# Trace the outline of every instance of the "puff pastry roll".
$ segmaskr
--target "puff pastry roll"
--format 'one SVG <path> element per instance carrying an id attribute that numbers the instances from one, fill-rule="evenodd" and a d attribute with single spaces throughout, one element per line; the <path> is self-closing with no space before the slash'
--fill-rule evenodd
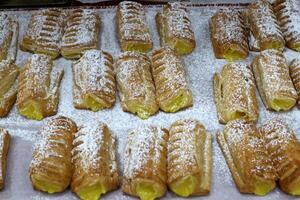
<path id="1" fill-rule="evenodd" d="M 17 47 L 18 37 L 19 27 L 18 22 L 15 21 L 10 17 L 6 14 L 2 13 L 0 13 L 0 61 L 5 59 L 14 61 L 16 57 Z"/>
<path id="2" fill-rule="evenodd" d="M 179 57 L 172 49 L 166 47 L 160 49 L 153 52 L 152 57 L 152 70 L 153 78 L 155 83 L 156 91 L 156 96 L 159 106 L 163 111 L 168 112 L 175 112 L 181 109 L 189 107 L 193 105 L 193 99 L 191 90 L 189 88 L 184 67 Z"/>
<path id="3" fill-rule="evenodd" d="M 282 51 L 284 49 L 285 43 L 284 39 L 275 15 L 272 8 L 271 4 L 266 0 L 257 0 L 250 5 L 248 11 L 248 19 L 250 26 L 251 33 L 254 38 L 254 46 L 257 46 L 261 52 L 262 51 L 268 49 L 274 49 Z"/>
<path id="4" fill-rule="evenodd" d="M 278 176 L 280 188 L 285 192 L 289 194 L 296 195 L 300 195 L 300 144 L 299 140 L 297 140 L 295 132 L 290 128 L 289 128 L 287 124 L 282 121 L 278 119 L 271 119 L 259 128 L 260 132 L 265 141 L 265 145 L 271 157 L 273 164 Z"/>
<path id="5" fill-rule="evenodd" d="M 116 16 L 117 18 L 117 30 L 121 51 L 132 51 L 147 52 L 151 50 L 153 45 L 152 38 L 151 40 L 150 30 L 148 25 L 146 19 L 145 11 L 142 4 L 136 2 L 130 1 L 123 1 L 118 4 Z"/>
<path id="6" fill-rule="evenodd" d="M 8 114 L 16 100 L 17 96 L 17 87 L 18 83 L 17 79 L 19 74 L 19 68 L 14 64 L 12 60 L 3 60 L 1 61 L 0 62 L 0 81 L 1 79 L 0 88 L 0 117 L 4 117 Z"/>
<path id="7" fill-rule="evenodd" d="M 76 124 L 70 119 L 65 117 L 58 117 L 50 120 L 47 123 L 41 130 L 40 133 L 41 139 L 36 145 L 34 149 L 32 161 L 31 160 L 29 171 L 29 176 L 32 183 L 34 189 L 39 190 L 45 192 L 52 193 L 61 192 L 65 190 L 70 184 L 73 172 L 73 168 L 71 160 L 71 156 L 72 146 L 73 137 L 77 130 Z"/>
<path id="8" fill-rule="evenodd" d="M 167 189 L 166 185 L 167 181 L 167 145 L 168 135 L 167 131 L 158 127 L 152 126 L 142 126 L 137 129 L 129 132 L 125 149 L 124 171 L 122 188 L 123 192 L 133 196 L 137 196 L 142 200 L 153 200 L 160 197 L 164 195 Z"/>
<path id="9" fill-rule="evenodd" d="M 0 190 L 4 188 L 5 183 L 5 179 L 7 166 L 7 158 L 9 147 L 10 140 L 10 136 L 8 132 L 9 131 L 3 130 L 5 129 L 0 128 L 0 163 Z"/>
<path id="10" fill-rule="evenodd" d="M 292 79 L 294 86 L 297 92 L 298 98 L 297 106 L 300 108 L 300 100 L 299 102 L 300 98 L 300 60 L 298 59 L 294 59 L 290 64 L 289 68 L 290 72 L 290 75 Z"/>
<path id="11" fill-rule="evenodd" d="M 243 120 L 235 120 L 229 122 L 225 127 L 223 131 L 217 134 L 217 140 L 222 151 L 237 187 L 241 193 L 247 193 L 259 195 L 265 195 L 274 189 L 276 185 L 276 174 L 272 165 L 272 163 L 263 140 L 260 136 L 258 131 L 254 123 Z"/>
<path id="12" fill-rule="evenodd" d="M 55 115 L 57 111 L 59 99 L 59 89 L 60 84 L 63 74 L 63 70 L 52 70 L 53 62 L 49 56 L 41 54 L 34 54 L 25 64 L 20 74 L 19 79 L 17 101 L 17 107 L 20 114 L 30 119 L 40 120 L 48 116 Z"/>
<path id="13" fill-rule="evenodd" d="M 115 138 L 110 132 L 106 124 L 99 122 L 98 123 L 89 125 L 79 128 L 78 132 L 75 135 L 73 142 L 74 147 L 72 151 L 72 159 L 74 166 L 74 172 L 71 185 L 72 190 L 82 199 L 87 200 L 98 200 L 101 195 L 117 188 L 118 186 L 118 175 L 116 157 L 116 151 Z"/>
<path id="14" fill-rule="evenodd" d="M 151 73 L 151 64 L 150 60 L 146 55 L 136 52 L 125 52 L 121 54 L 116 62 L 116 73 L 117 85 L 119 90 L 119 94 L 123 110 L 136 114 L 142 119 L 146 119 L 157 112 L 159 108 L 156 101 L 155 94 L 155 88 Z"/>
<path id="15" fill-rule="evenodd" d="M 99 16 L 94 12 L 90 10 L 81 9 L 77 9 L 73 11 L 72 10 L 67 20 L 67 22 L 63 37 L 62 36 L 61 53 L 63 57 L 70 59 L 79 58 L 85 50 L 92 49 L 97 49 L 98 47 L 101 21 Z"/>
<path id="16" fill-rule="evenodd" d="M 158 12 L 156 16 L 156 20 L 158 31 L 160 36 L 161 46 L 168 46 L 176 51 L 178 54 L 183 55 L 188 54 L 192 52 L 196 45 L 194 34 L 193 29 L 192 31 L 191 25 L 185 4 L 181 2 L 170 2 L 164 6 L 162 12 Z"/>
<path id="17" fill-rule="evenodd" d="M 180 196 L 186 197 L 192 195 L 205 195 L 209 193 L 211 184 L 212 158 L 212 138 L 211 134 L 206 133 L 204 126 L 199 122 L 195 120 L 179 120 L 172 124 L 169 132 L 168 151 L 168 186 L 173 192 Z"/>
<path id="18" fill-rule="evenodd" d="M 258 55 L 252 62 L 252 66 L 256 81 L 257 86 L 261 97 L 267 109 L 278 111 L 282 110 L 285 111 L 290 109 L 294 106 L 296 102 L 298 97 L 290 76 L 289 73 L 289 69 L 285 58 L 282 53 L 276 50 L 265 50 Z"/>
<path id="19" fill-rule="evenodd" d="M 248 37 L 248 32 L 245 24 L 244 17 L 240 11 L 228 10 L 220 10 L 210 19 L 209 23 L 210 35 L 215 57 L 221 59 L 223 58 L 230 61 L 237 60 L 245 59 L 249 54 Z"/>
<path id="20" fill-rule="evenodd" d="M 73 90 L 74 98 L 73 103 L 76 108 L 83 109 L 89 109 L 93 111 L 97 111 L 105 108 L 109 108 L 113 106 L 115 101 L 116 87 L 114 74 L 113 69 L 113 60 L 112 56 L 108 53 L 98 50 L 87 50 L 80 59 L 73 64 L 73 80 L 74 78 Z"/>
<path id="21" fill-rule="evenodd" d="M 300 19 L 300 12 L 299 10 L 300 6 L 300 2 L 297 0 L 276 0 L 273 7 L 282 30 L 286 43 L 287 47 L 294 50 L 299 52 L 300 50 L 300 25 L 299 27 Z"/>
<path id="22" fill-rule="evenodd" d="M 63 34 L 65 13 L 60 9 L 54 8 L 47 9 L 38 11 L 31 16 L 26 32 L 20 44 L 21 50 L 25 51 L 29 51 L 35 53 L 42 53 L 50 56 L 53 58 L 59 57 L 60 53 L 61 39 Z"/>
<path id="23" fill-rule="evenodd" d="M 220 123 L 226 123 L 232 120 L 237 119 L 244 119 L 248 121 L 256 121 L 258 118 L 258 106 L 256 98 L 256 88 L 254 76 L 251 70 L 248 65 L 240 63 L 233 63 L 225 65 L 220 73 L 215 73 L 214 78 L 214 97 L 217 109 L 218 117 Z"/>

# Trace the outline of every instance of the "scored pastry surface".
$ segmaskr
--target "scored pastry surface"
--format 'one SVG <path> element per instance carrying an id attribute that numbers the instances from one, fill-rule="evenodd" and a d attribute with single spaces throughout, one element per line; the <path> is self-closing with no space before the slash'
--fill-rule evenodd
<path id="1" fill-rule="evenodd" d="M 7 168 L 7 158 L 9 147 L 10 140 L 10 136 L 9 132 L 1 128 L 0 129 L 0 190 L 2 190 L 3 189 L 5 184 L 5 180 Z"/>
<path id="2" fill-rule="evenodd" d="M 300 109 L 300 100 L 299 102 L 300 98 L 300 60 L 298 59 L 294 59 L 290 64 L 289 68 L 290 72 L 290 75 L 292 79 L 294 86 L 297 92 L 298 97 L 297 101 L 297 105 Z"/>
<path id="3" fill-rule="evenodd" d="M 188 54 L 192 52 L 196 45 L 194 34 L 191 25 L 187 11 L 186 5 L 181 2 L 170 2 L 164 6 L 162 12 L 158 12 L 156 16 L 156 21 L 162 47 L 163 46 L 168 46 L 175 50 L 180 55 Z"/>
<path id="4" fill-rule="evenodd" d="M 204 126 L 199 122 L 195 120 L 179 120 L 174 123 L 171 126 L 169 134 L 168 149 L 168 185 L 170 189 L 178 195 L 186 197 L 192 195 L 205 195 L 209 193 L 211 184 L 212 156 L 212 136 L 206 132 Z"/>
<path id="5" fill-rule="evenodd" d="M 117 188 L 119 180 L 116 158 L 116 146 L 115 137 L 110 132 L 106 124 L 98 122 L 95 124 L 89 124 L 80 128 L 76 134 L 73 142 L 72 159 L 74 167 L 74 171 L 71 186 L 72 190 L 82 199 L 98 199 L 101 195 Z"/>
<path id="6" fill-rule="evenodd" d="M 117 29 L 118 37 L 120 45 L 122 51 L 132 51 L 147 52 L 152 49 L 153 43 L 151 38 L 150 31 L 146 18 L 145 11 L 142 4 L 136 2 L 130 1 L 122 1 L 117 7 L 117 12 L 116 16 L 117 20 Z"/>
<path id="7" fill-rule="evenodd" d="M 91 10 L 85 9 L 76 9 L 71 12 L 67 19 L 66 27 L 62 38 L 61 49 L 61 53 L 65 58 L 69 58 L 71 59 L 76 58 L 80 58 L 84 51 L 90 49 L 97 49 L 99 41 L 100 27 L 101 23 L 100 18 L 96 13 Z"/>
<path id="8" fill-rule="evenodd" d="M 87 50 L 79 60 L 73 63 L 73 82 L 74 80 L 73 89 L 73 103 L 75 108 L 84 109 L 89 109 L 93 111 L 96 111 L 111 107 L 115 104 L 116 86 L 113 65 L 113 60 L 112 56 L 108 53 L 103 51 L 97 50 Z"/>
<path id="9" fill-rule="evenodd" d="M 258 112 L 258 105 L 256 97 L 256 88 L 254 76 L 251 70 L 248 65 L 240 63 L 232 63 L 230 64 L 226 64 L 223 68 L 220 73 L 215 73 L 214 78 L 214 98 L 217 109 L 218 117 L 220 123 L 226 123 L 232 120 L 239 119 L 244 119 L 248 121 L 257 121 L 259 113 Z"/>

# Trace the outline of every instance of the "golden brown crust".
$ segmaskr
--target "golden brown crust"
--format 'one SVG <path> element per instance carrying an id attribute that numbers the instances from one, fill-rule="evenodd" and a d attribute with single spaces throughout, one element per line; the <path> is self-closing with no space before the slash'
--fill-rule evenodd
<path id="1" fill-rule="evenodd" d="M 280 51 L 284 51 L 283 50 L 285 46 L 285 41 L 274 13 L 271 4 L 266 0 L 257 0 L 249 5 L 247 14 L 251 32 L 256 40 L 259 50 L 262 51 L 268 49 L 275 49 Z"/>
<path id="2" fill-rule="evenodd" d="M 183 55 L 188 54 L 192 52 L 196 45 L 194 34 L 193 29 L 192 31 L 191 25 L 185 4 L 181 2 L 170 2 L 163 7 L 163 11 L 157 13 L 156 18 L 156 22 L 158 30 L 160 37 L 161 46 L 169 46 L 179 54 Z"/>
<path id="3" fill-rule="evenodd" d="M 115 64 L 116 77 L 119 93 L 120 98 L 123 110 L 130 112 L 135 113 L 143 119 L 147 118 L 154 114 L 158 111 L 158 106 L 156 102 L 155 95 L 155 88 L 151 73 L 151 63 L 148 57 L 144 54 L 136 52 L 125 52 L 120 55 Z"/>
<path id="4" fill-rule="evenodd" d="M 12 107 L 16 100 L 17 96 L 17 87 L 18 81 L 17 81 L 19 73 L 19 68 L 14 64 L 12 60 L 4 60 L 0 61 L 0 78 L 1 82 L 0 89 L 0 117 L 4 117 L 7 116 Z"/>
<path id="5" fill-rule="evenodd" d="M 276 184 L 276 177 L 272 162 L 264 145 L 264 142 L 255 126 L 255 124 L 251 122 L 247 122 L 244 120 L 235 120 L 228 123 L 225 127 L 223 131 L 217 134 L 217 140 L 225 158 L 234 180 L 237 187 L 241 193 L 250 193 L 255 194 L 257 188 L 259 191 L 259 187 L 262 184 L 268 185 L 268 192 L 275 188 Z M 263 196 L 265 194 L 258 194 Z"/>
<path id="6" fill-rule="evenodd" d="M 183 179 L 188 176 L 193 176 L 196 180 L 194 191 L 189 195 L 205 195 L 209 193 L 211 184 L 212 157 L 212 146 L 211 148 L 212 139 L 211 134 L 206 133 L 204 126 L 196 120 L 179 120 L 172 124 L 169 132 L 168 151 L 168 184 L 169 186 Z"/>
<path id="7" fill-rule="evenodd" d="M 217 108 L 218 118 L 220 123 L 226 123 L 229 121 L 236 119 L 244 119 L 248 121 L 257 121 L 258 117 L 258 106 L 256 98 L 256 88 L 254 76 L 250 68 L 246 64 L 238 63 L 231 63 L 224 66 L 220 73 L 215 73 L 214 78 L 214 95 L 215 103 Z"/>
<path id="8" fill-rule="evenodd" d="M 300 60 L 298 59 L 294 59 L 290 64 L 289 69 L 290 71 L 290 75 L 292 79 L 294 86 L 297 92 L 298 97 L 297 104 L 298 108 L 300 108 L 300 100 L 299 102 L 300 98 Z"/>
<path id="9" fill-rule="evenodd" d="M 281 52 L 274 50 L 265 50 L 258 55 L 253 61 L 251 65 L 253 70 L 256 81 L 256 83 L 260 93 L 260 95 L 267 109 L 278 111 L 283 110 L 288 110 L 292 108 L 295 104 L 298 97 L 289 74 L 289 69 L 286 60 L 284 56 Z M 289 105 L 284 107 L 280 106 L 278 102 L 282 102 L 283 101 L 289 101 Z"/>
<path id="10" fill-rule="evenodd" d="M 151 183 L 151 185 L 157 189 L 157 197 L 163 196 L 167 189 L 166 185 L 167 179 L 167 145 L 168 135 L 167 131 L 158 127 L 152 126 L 143 126 L 129 132 L 125 149 L 124 162 L 124 170 L 122 188 L 123 192 L 133 196 L 138 196 L 136 189 L 138 185 L 142 182 Z"/>
<path id="11" fill-rule="evenodd" d="M 7 156 L 9 148 L 10 139 L 10 135 L 9 135 L 8 131 L 4 130 L 5 129 L 0 128 L 0 190 L 4 188 L 5 183 L 5 179 L 7 166 Z"/>
<path id="12" fill-rule="evenodd" d="M 48 55 L 54 58 L 58 57 L 60 54 L 60 44 L 63 33 L 65 15 L 62 9 L 54 8 L 47 9 L 38 11 L 31 16 L 25 35 L 22 40 L 20 46 L 21 50 L 37 53 L 43 53 Z"/>
<path id="13" fill-rule="evenodd" d="M 281 120 L 277 119 L 272 119 L 260 127 L 260 132 L 265 142 L 265 145 L 271 157 L 274 167 L 276 170 L 279 180 L 279 184 L 282 190 L 287 193 L 294 195 L 300 195 L 300 144 L 296 137 L 295 132 L 285 123 Z"/>
<path id="14" fill-rule="evenodd" d="M 73 171 L 73 167 L 71 161 L 71 156 L 72 144 L 74 135 L 77 130 L 76 124 L 70 119 L 65 117 L 59 117 L 49 120 L 47 123 L 40 131 L 41 139 L 36 145 L 33 153 L 33 157 L 30 165 L 29 172 L 29 176 L 31 180 L 32 184 L 35 189 L 50 193 L 61 192 L 65 190 L 69 185 L 72 177 Z"/>
<path id="15" fill-rule="evenodd" d="M 152 57 L 152 73 L 155 84 L 156 90 L 156 96 L 159 106 L 163 111 L 168 112 L 175 112 L 181 109 L 189 107 L 193 105 L 193 99 L 191 90 L 189 88 L 184 67 L 179 57 L 172 49 L 167 47 L 159 49 L 153 52 Z M 179 100 L 183 100 L 178 103 L 173 101 Z"/>
<path id="16" fill-rule="evenodd" d="M 61 49 L 61 53 L 66 59 L 80 58 L 84 51 L 90 49 L 96 49 L 98 48 L 100 28 L 101 23 L 100 18 L 96 13 L 91 10 L 85 9 L 77 9 L 72 11 L 68 17 L 66 26 L 62 40 Z"/>
<path id="17" fill-rule="evenodd" d="M 117 27 L 117 31 L 120 44 L 122 51 L 134 51 L 147 52 L 152 49 L 153 44 L 152 41 L 148 24 L 147 25 L 145 11 L 142 4 L 136 2 L 130 1 L 121 1 L 117 7 L 116 15 Z"/>
<path id="18" fill-rule="evenodd" d="M 72 190 L 76 193 L 80 192 L 86 188 L 99 184 L 105 189 L 105 193 L 115 189 L 118 187 L 119 179 L 116 158 L 116 149 L 115 138 L 110 132 L 106 124 L 99 122 L 96 124 L 90 124 L 80 128 L 76 134 L 73 143 L 74 147 L 72 151 L 72 159 L 74 166 L 74 172 L 71 185 Z"/>
<path id="19" fill-rule="evenodd" d="M 79 60 L 73 63 L 73 78 L 74 82 L 73 87 L 73 103 L 75 108 L 84 109 L 91 109 L 95 111 L 106 108 L 109 108 L 113 106 L 115 102 L 116 88 L 113 65 L 113 60 L 112 56 L 108 53 L 98 50 L 87 50 Z M 86 102 L 89 97 L 95 97 L 94 100 L 98 102 L 101 106 L 98 108 L 94 108 Z"/>

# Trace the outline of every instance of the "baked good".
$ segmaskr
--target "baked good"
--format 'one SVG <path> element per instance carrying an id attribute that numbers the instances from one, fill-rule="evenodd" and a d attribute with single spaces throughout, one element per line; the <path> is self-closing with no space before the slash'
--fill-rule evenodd
<path id="1" fill-rule="evenodd" d="M 260 195 L 265 195 L 271 191 L 276 187 L 276 174 L 272 164 L 272 160 L 270 158 L 264 143 L 264 141 L 261 137 L 254 123 L 243 120 L 234 120 L 227 124 L 222 132 L 217 133 L 217 140 L 225 158 L 232 175 L 234 182 L 241 193 L 246 193 Z"/>
<path id="2" fill-rule="evenodd" d="M 61 37 L 62 38 L 65 20 L 65 14 L 63 10 L 58 8 L 50 8 L 48 9 L 40 10 L 34 13 L 31 17 L 28 25 L 27 30 L 20 44 L 21 50 L 25 51 L 29 51 L 35 53 L 40 53 L 48 55 L 54 58 L 58 57 L 60 54 Z"/>
<path id="3" fill-rule="evenodd" d="M 259 89 L 260 95 L 267 109 L 278 111 L 282 110 L 285 111 L 291 109 L 295 104 L 298 97 L 289 74 L 289 70 L 286 59 L 282 53 L 276 50 L 265 50 L 258 55 L 252 62 L 252 66 L 258 89 Z"/>
<path id="4" fill-rule="evenodd" d="M 155 84 L 156 90 L 156 96 L 160 109 L 166 112 L 175 112 L 184 108 L 189 107 L 193 105 L 193 99 L 191 90 L 189 88 L 184 67 L 179 57 L 173 50 L 168 47 L 165 47 L 158 50 L 155 50 L 152 55 L 152 73 Z"/>
<path id="5" fill-rule="evenodd" d="M 230 61 L 239 60 L 245 59 L 249 55 L 248 36 L 249 33 L 246 27 L 244 16 L 241 11 L 231 10 L 220 10 L 213 15 L 209 21 L 210 38 L 211 38 L 212 45 L 214 52 L 216 58 L 223 59 L 223 58 Z"/>
<path id="6" fill-rule="evenodd" d="M 4 117 L 7 116 L 12 107 L 16 100 L 17 94 L 17 87 L 18 83 L 17 79 L 19 74 L 19 69 L 14 63 L 12 60 L 4 60 L 0 61 L 0 78 L 1 82 L 0 87 L 0 117 Z"/>
<path id="7" fill-rule="evenodd" d="M 15 61 L 16 57 L 17 49 L 18 36 L 19 28 L 18 22 L 13 20 L 13 19 L 6 14 L 4 13 L 0 13 L 0 61 L 5 59 Z"/>
<path id="8" fill-rule="evenodd" d="M 116 68 L 115 66 L 117 84 L 122 107 L 124 111 L 127 111 L 138 115 L 141 119 L 146 119 L 157 112 L 159 108 L 156 101 L 155 96 L 155 88 L 151 73 L 151 64 L 150 60 L 146 55 L 136 52 L 123 52 L 119 57 L 116 62 Z"/>
<path id="9" fill-rule="evenodd" d="M 251 70 L 248 65 L 240 63 L 229 63 L 231 64 L 226 64 L 220 72 L 215 73 L 214 78 L 214 98 L 217 109 L 218 117 L 220 123 L 226 123 L 232 120 L 239 119 L 244 119 L 247 121 L 257 121 L 259 113 L 258 112 L 258 104 L 256 98 L 256 88 L 254 76 Z"/>
<path id="10" fill-rule="evenodd" d="M 297 105 L 300 109 L 300 100 L 299 102 L 300 98 L 300 60 L 298 59 L 294 59 L 290 64 L 289 68 L 290 72 L 290 75 L 292 79 L 294 86 L 297 92 L 298 97 L 297 100 Z"/>
<path id="11" fill-rule="evenodd" d="M 87 50 L 79 60 L 73 63 L 73 98 L 73 103 L 76 108 L 83 109 L 89 109 L 93 111 L 96 111 L 112 107 L 115 102 L 116 86 L 113 68 L 113 60 L 112 56 L 108 53 L 98 50 Z"/>
<path id="12" fill-rule="evenodd" d="M 278 181 L 281 189 L 285 192 L 292 195 L 300 195 L 300 143 L 296 136 L 295 132 L 290 128 L 289 128 L 287 124 L 281 120 L 275 118 L 270 120 L 264 124 L 259 128 L 261 135 L 265 142 L 265 146 L 267 149 L 270 155 L 279 180 Z"/>
<path id="13" fill-rule="evenodd" d="M 68 59 L 80 58 L 82 54 L 85 50 L 92 49 L 97 49 L 99 45 L 99 41 L 100 27 L 101 23 L 100 18 L 96 13 L 91 10 L 85 9 L 76 9 L 71 11 L 68 17 L 61 44 L 61 55 Z"/>
<path id="14" fill-rule="evenodd" d="M 152 126 L 141 126 L 136 129 L 129 132 L 125 149 L 124 162 L 124 168 L 122 188 L 123 192 L 130 195 L 139 197 L 143 200 L 153 200 L 160 197 L 164 195 L 167 189 L 166 185 L 167 181 L 167 145 L 168 135 L 167 131 L 158 127 Z"/>
<path id="15" fill-rule="evenodd" d="M 212 158 L 212 135 L 206 132 L 204 126 L 199 121 L 188 119 L 186 120 L 179 120 L 172 124 L 169 131 L 168 152 L 168 187 L 176 194 L 183 197 L 199 195 L 205 195 L 209 193 L 211 184 Z"/>
<path id="16" fill-rule="evenodd" d="M 145 9 L 144 11 L 143 5 L 137 2 L 129 1 L 121 1 L 117 7 L 116 15 L 117 27 L 117 32 L 121 50 L 124 51 L 132 51 L 147 52 L 151 50 L 153 45 L 152 38 L 151 40 L 150 30 L 146 20 Z"/>
<path id="17" fill-rule="evenodd" d="M 297 0 L 276 0 L 273 5 L 274 11 L 277 16 L 277 18 L 281 27 L 281 29 L 285 39 L 287 47 L 294 50 L 299 52 L 300 50 L 300 25 L 299 27 L 300 19 L 300 12 L 299 10 L 300 6 L 300 2 Z"/>
<path id="18" fill-rule="evenodd" d="M 115 138 L 110 132 L 106 124 L 99 122 L 80 127 L 73 141 L 72 160 L 74 167 L 74 171 L 71 186 L 72 190 L 82 199 L 91 200 L 98 200 L 101 195 L 115 189 L 118 187 L 118 175 L 116 157 L 115 153 L 116 149 Z"/>
<path id="19" fill-rule="evenodd" d="M 285 41 L 284 39 L 275 15 L 273 11 L 272 6 L 267 0 L 257 0 L 249 5 L 247 13 L 250 26 L 250 30 L 255 40 L 255 42 L 261 52 L 262 51 L 268 49 L 275 49 L 281 51 L 285 48 Z"/>
<path id="20" fill-rule="evenodd" d="M 63 74 L 63 70 L 53 70 L 53 62 L 49 56 L 41 54 L 33 54 L 29 60 L 25 64 L 21 71 L 19 78 L 17 100 L 17 107 L 20 114 L 30 119 L 41 120 L 48 116 L 54 115 L 57 113 L 59 98 L 59 92 L 60 84 Z"/>
<path id="21" fill-rule="evenodd" d="M 6 172 L 7 166 L 7 158 L 9 147 L 10 140 L 10 136 L 8 132 L 9 131 L 3 130 L 5 129 L 0 128 L 0 163 L 0 189 L 1 191 L 4 187 L 5 183 Z"/>
<path id="22" fill-rule="evenodd" d="M 192 52 L 196 45 L 194 33 L 191 27 L 191 23 L 188 16 L 187 9 L 185 4 L 181 2 L 169 2 L 163 8 L 162 12 L 158 12 L 156 16 L 156 21 L 158 32 L 160 36 L 160 40 L 161 46 L 168 46 L 174 50 L 179 54 L 182 55 L 188 54 Z"/>
<path id="23" fill-rule="evenodd" d="M 70 119 L 65 117 L 61 117 L 54 118 L 48 121 L 42 128 L 40 132 L 41 139 L 36 144 L 34 149 L 32 161 L 31 160 L 29 171 L 29 176 L 32 183 L 34 189 L 49 193 L 53 193 L 60 192 L 64 191 L 70 184 L 73 172 L 73 168 L 71 160 L 72 143 L 74 134 L 77 130 L 76 124 Z"/>

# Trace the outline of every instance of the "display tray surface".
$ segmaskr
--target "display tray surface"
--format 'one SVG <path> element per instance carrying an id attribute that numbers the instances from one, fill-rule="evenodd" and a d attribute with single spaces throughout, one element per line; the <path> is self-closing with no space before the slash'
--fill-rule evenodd
<path id="1" fill-rule="evenodd" d="M 88 123 L 93 123 L 97 120 L 107 123 L 111 131 L 116 135 L 117 141 L 117 153 L 120 171 L 121 172 L 123 168 L 123 153 L 127 134 L 130 129 L 138 127 L 144 124 L 150 124 L 157 125 L 168 128 L 175 120 L 191 118 L 197 119 L 204 124 L 208 132 L 213 133 L 213 168 L 212 185 L 210 195 L 203 197 L 193 197 L 187 199 L 228 200 L 261 199 L 272 200 L 295 199 L 294 197 L 285 194 L 277 189 L 262 198 L 251 195 L 241 195 L 236 188 L 228 168 L 216 140 L 215 135 L 218 130 L 223 130 L 223 125 L 218 124 L 216 109 L 213 98 L 213 89 L 212 78 L 214 73 L 219 70 L 226 64 L 226 60 L 221 60 L 215 59 L 210 40 L 208 26 L 208 20 L 217 10 L 224 7 L 202 7 L 189 7 L 190 17 L 195 35 L 197 45 L 193 53 L 183 58 L 190 85 L 194 98 L 194 106 L 185 110 L 172 114 L 168 114 L 161 111 L 147 120 L 142 120 L 132 114 L 123 112 L 118 98 L 114 108 L 96 112 L 75 109 L 72 104 L 72 61 L 61 58 L 55 60 L 55 67 L 59 68 L 63 68 L 65 73 L 62 82 L 58 115 L 63 115 L 74 119 L 79 126 Z M 50 195 L 33 190 L 28 175 L 28 169 L 33 149 L 35 143 L 39 141 L 39 133 L 38 131 L 47 119 L 40 121 L 35 121 L 26 119 L 18 114 L 15 105 L 8 117 L 0 119 L 0 127 L 8 129 L 12 137 L 8 160 L 8 166 L 5 189 L 0 192 L 0 200 L 18 200 L 23 199 L 44 200 L 49 199 L 56 200 L 78 199 L 70 190 L 59 194 Z M 111 7 L 95 9 L 102 19 L 100 49 L 110 52 L 116 58 L 120 52 L 119 46 L 116 34 L 115 19 L 115 9 Z M 260 110 L 260 114 L 258 125 L 271 118 L 278 117 L 287 121 L 290 126 L 298 132 L 298 139 L 300 136 L 300 111 L 296 108 L 288 112 L 275 113 L 266 110 L 259 96 L 257 94 Z M 155 13 L 162 8 L 158 6 L 146 6 L 146 13 L 154 44 L 154 49 L 159 48 L 159 39 L 155 22 Z M 23 37 L 32 11 L 19 11 L 7 11 L 19 21 L 20 27 L 19 39 Z M 112 200 L 136 199 L 123 194 L 119 189 L 101 197 L 101 199 Z M 18 66 L 22 66 L 31 54 L 18 49 L 17 62 Z M 296 57 L 300 58 L 300 54 L 287 49 L 284 52 L 289 62 Z M 169 192 L 168 192 L 163 199 L 182 199 Z M 244 62 L 249 64 L 257 53 L 252 53 Z"/>

